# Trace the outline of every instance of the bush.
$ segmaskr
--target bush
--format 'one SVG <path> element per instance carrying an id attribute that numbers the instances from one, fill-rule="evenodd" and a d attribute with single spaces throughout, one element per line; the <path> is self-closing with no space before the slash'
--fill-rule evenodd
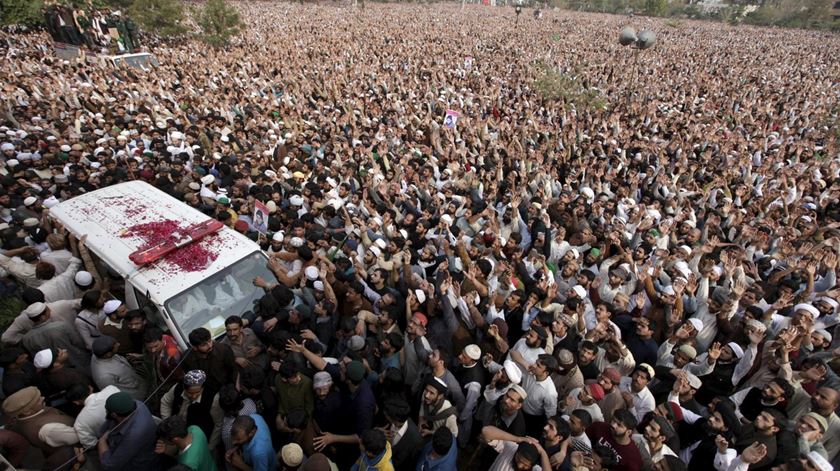
<path id="1" fill-rule="evenodd" d="M 182 22 L 184 15 L 183 7 L 180 1 L 176 0 L 134 0 L 128 8 L 129 17 L 135 21 L 147 32 L 163 36 L 176 36 L 184 33 Z"/>
<path id="2" fill-rule="evenodd" d="M 242 26 L 239 13 L 224 0 L 209 0 L 205 6 L 198 13 L 197 18 L 197 22 L 201 30 L 200 39 L 205 42 L 215 47 L 222 47 L 228 44 L 230 38 L 234 36 L 240 32 Z"/>
<path id="3" fill-rule="evenodd" d="M 606 103 L 598 91 L 590 89 L 578 81 L 574 76 L 563 74 L 545 64 L 541 63 L 537 65 L 542 71 L 533 83 L 533 89 L 545 100 L 560 100 L 568 104 L 573 104 L 578 110 L 589 109 L 602 109 L 606 107 Z"/>
<path id="4" fill-rule="evenodd" d="M 5 25 L 10 25 L 39 26 L 44 24 L 43 4 L 43 0 L 0 0 L 0 24 Z"/>

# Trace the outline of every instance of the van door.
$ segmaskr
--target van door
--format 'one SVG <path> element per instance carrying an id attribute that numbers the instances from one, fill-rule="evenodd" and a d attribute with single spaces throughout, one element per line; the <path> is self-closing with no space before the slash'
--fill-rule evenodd
<path id="1" fill-rule="evenodd" d="M 126 283 L 126 291 L 127 305 L 132 309 L 132 302 L 128 299 L 132 299 L 134 305 L 133 309 L 138 309 L 142 311 L 146 314 L 147 322 L 158 327 L 165 332 L 169 331 L 168 326 L 163 316 L 156 305 L 145 295 L 128 283 Z"/>

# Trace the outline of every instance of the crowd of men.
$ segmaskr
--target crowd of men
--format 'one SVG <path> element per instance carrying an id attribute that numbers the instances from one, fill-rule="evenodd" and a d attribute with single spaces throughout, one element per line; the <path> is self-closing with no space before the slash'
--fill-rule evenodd
<path id="1" fill-rule="evenodd" d="M 3 296 L 22 299 L 24 309 L 2 336 L 2 456 L 14 466 L 116 470 L 453 470 L 784 470 L 830 471 L 840 449 L 837 343 L 840 166 L 837 129 L 840 37 L 830 34 L 558 12 L 516 20 L 513 8 L 371 5 L 363 9 L 263 2 L 238 4 L 249 27 L 228 49 L 203 49 L 190 42 L 158 45 L 153 69 L 108 68 L 58 60 L 45 50 L 46 34 L 1 35 L 0 235 Z M 86 246 L 85 234 L 70 234 L 48 216 L 50 208 L 77 195 L 130 180 L 143 180 L 252 238 L 269 256 L 276 281 L 253 279 L 264 291 L 257 320 L 227 316 L 224 337 L 215 340 L 206 328 L 191 330 L 186 352 L 140 310 L 129 310 L 108 273 Z M 547 65 L 598 96 L 605 106 L 566 95 L 546 100 L 536 85 Z M 657 31 L 657 47 L 643 51 L 621 48 L 616 34 L 626 24 Z M 268 232 L 258 233 L 252 218 L 257 199 L 269 209 Z"/>

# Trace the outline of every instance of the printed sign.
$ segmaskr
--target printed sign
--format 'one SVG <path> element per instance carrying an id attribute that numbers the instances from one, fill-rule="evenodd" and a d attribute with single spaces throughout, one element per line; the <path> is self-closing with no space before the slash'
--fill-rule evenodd
<path id="1" fill-rule="evenodd" d="M 447 110 L 446 115 L 444 121 L 444 126 L 453 130 L 456 126 L 458 117 L 459 117 L 459 113 L 453 110 Z"/>
<path id="2" fill-rule="evenodd" d="M 256 199 L 254 202 L 254 206 L 253 227 L 259 232 L 265 234 L 268 228 L 269 211 L 266 205 Z"/>

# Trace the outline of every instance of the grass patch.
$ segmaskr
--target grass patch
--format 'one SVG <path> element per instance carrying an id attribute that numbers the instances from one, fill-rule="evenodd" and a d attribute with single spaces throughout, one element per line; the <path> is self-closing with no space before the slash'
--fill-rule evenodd
<path id="1" fill-rule="evenodd" d="M 606 108 L 606 102 L 598 91 L 588 87 L 576 78 L 580 74 L 570 75 L 561 73 L 544 63 L 538 63 L 540 71 L 533 84 L 534 90 L 545 100 L 559 100 L 565 103 L 574 105 L 576 109 L 602 109 Z"/>
<path id="2" fill-rule="evenodd" d="M 21 299 L 15 295 L 8 295 L 0 299 L 0 331 L 5 331 L 13 321 L 21 312 L 26 307 Z"/>

